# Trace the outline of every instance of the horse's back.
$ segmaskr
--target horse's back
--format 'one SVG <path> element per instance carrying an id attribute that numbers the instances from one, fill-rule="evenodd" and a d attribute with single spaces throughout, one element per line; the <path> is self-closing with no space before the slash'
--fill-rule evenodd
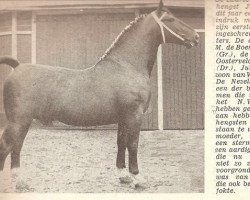
<path id="1" fill-rule="evenodd" d="M 4 102 L 7 118 L 13 118 L 17 116 L 24 117 L 37 118 L 43 120 L 58 120 L 68 124 L 79 125 L 94 125 L 116 123 L 119 112 L 127 112 L 129 107 L 135 109 L 140 105 L 145 104 L 148 98 L 148 92 L 147 79 L 137 76 L 135 72 L 131 72 L 106 62 L 104 66 L 100 66 L 97 68 L 90 68 L 86 70 L 75 70 L 64 68 L 41 65 L 24 64 L 17 67 L 7 79 L 4 88 Z"/>
<path id="2" fill-rule="evenodd" d="M 65 90 L 69 86 L 73 79 L 76 79 L 79 75 L 80 70 L 73 70 L 64 68 L 48 66 L 44 65 L 22 64 L 15 69 L 7 78 L 4 85 L 4 105 L 7 117 L 8 118 L 14 118 L 18 115 L 25 116 L 34 117 L 44 110 L 49 109 L 49 105 L 51 104 L 50 100 L 56 97 L 59 97 Z"/>
<path id="3" fill-rule="evenodd" d="M 116 112 L 114 107 L 116 99 L 115 98 L 115 93 L 111 88 L 109 78 L 104 75 L 107 73 L 97 73 L 96 69 L 78 70 L 42 65 L 23 64 L 17 67 L 6 80 L 4 90 L 4 102 L 7 118 L 24 117 L 35 118 L 43 120 L 58 120 L 68 124 L 79 125 L 93 125 L 93 123 L 97 122 L 101 124 L 108 124 L 110 121 L 115 122 L 116 116 Z"/>

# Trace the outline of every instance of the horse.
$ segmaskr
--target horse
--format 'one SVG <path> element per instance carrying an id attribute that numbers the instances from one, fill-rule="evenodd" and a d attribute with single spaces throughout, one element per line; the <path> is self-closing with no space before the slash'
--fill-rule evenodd
<path id="1" fill-rule="evenodd" d="M 117 143 L 118 148 L 116 162 L 116 166 L 121 175 L 120 180 L 125 182 L 126 178 L 136 186 L 140 185 L 140 180 L 137 157 L 140 129 L 143 115 L 148 108 L 150 100 L 150 76 L 156 58 L 159 45 L 163 43 L 173 43 L 186 46 L 188 48 L 198 45 L 199 40 L 199 36 L 194 29 L 175 17 L 160 1 L 157 9 L 147 15 L 143 15 L 136 18 L 121 32 L 104 54 L 92 67 L 82 70 L 73 69 L 36 64 L 20 64 L 18 60 L 8 56 L 0 57 L 0 64 L 6 64 L 10 66 L 14 69 L 5 81 L 3 94 L 5 111 L 8 122 L 4 130 L 0 140 L 0 170 L 3 170 L 5 161 L 8 154 L 11 154 L 11 169 L 20 168 L 20 153 L 26 136 L 33 119 L 37 119 L 43 121 L 53 121 L 57 120 L 63 123 L 76 126 L 91 126 L 113 124 L 118 124 Z M 127 172 L 125 162 L 125 155 L 127 149 L 128 151 L 128 158 L 129 168 Z"/>

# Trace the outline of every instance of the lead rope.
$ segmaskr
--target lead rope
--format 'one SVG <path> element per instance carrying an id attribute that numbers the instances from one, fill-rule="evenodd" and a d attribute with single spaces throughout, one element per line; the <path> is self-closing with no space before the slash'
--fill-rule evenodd
<path id="1" fill-rule="evenodd" d="M 166 43 L 165 39 L 165 35 L 163 27 L 167 30 L 173 35 L 183 41 L 185 41 L 185 39 L 173 31 L 166 25 L 161 21 L 165 16 L 166 14 L 166 12 L 159 18 L 155 13 L 154 11 L 153 13 L 151 13 L 156 22 L 160 27 L 162 35 L 163 41 L 165 43 Z"/>

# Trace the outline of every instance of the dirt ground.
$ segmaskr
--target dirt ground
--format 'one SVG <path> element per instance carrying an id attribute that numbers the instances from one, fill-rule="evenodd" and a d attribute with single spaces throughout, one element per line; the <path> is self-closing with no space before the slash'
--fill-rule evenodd
<path id="1" fill-rule="evenodd" d="M 131 185 L 121 184 L 116 175 L 116 169 L 115 165 L 116 157 L 116 130 L 66 130 L 42 129 L 32 128 L 29 132 L 24 143 L 21 156 L 21 174 L 20 178 L 21 184 L 18 185 L 16 192 L 63 193 L 61 192 L 74 193 L 100 193 L 104 192 L 109 193 L 133 193 L 137 192 L 158 193 L 193 193 L 204 192 L 204 131 L 190 131 L 186 130 L 180 131 L 142 131 L 140 137 L 139 153 L 138 157 L 140 173 L 147 179 L 149 187 L 143 190 L 136 190 Z"/>

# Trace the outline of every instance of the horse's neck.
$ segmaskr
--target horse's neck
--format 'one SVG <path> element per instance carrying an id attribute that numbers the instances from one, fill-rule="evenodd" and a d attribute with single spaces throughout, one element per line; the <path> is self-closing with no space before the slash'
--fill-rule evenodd
<path id="1" fill-rule="evenodd" d="M 156 25 L 151 26 L 151 30 L 146 24 L 145 19 L 138 23 L 140 24 L 136 24 L 136 26 L 133 30 L 129 30 L 123 37 L 119 42 L 115 48 L 111 51 L 109 57 L 114 59 L 122 65 L 126 65 L 127 62 L 127 67 L 132 67 L 144 75 L 150 76 L 156 57 L 157 53 L 158 47 L 160 43 L 158 30 L 154 30 Z"/>

